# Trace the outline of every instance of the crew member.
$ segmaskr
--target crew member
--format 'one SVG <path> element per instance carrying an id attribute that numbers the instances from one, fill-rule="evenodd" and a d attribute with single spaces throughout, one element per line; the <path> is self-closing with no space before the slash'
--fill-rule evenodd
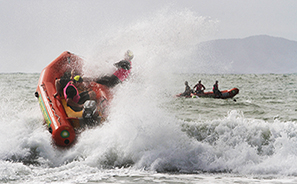
<path id="1" fill-rule="evenodd" d="M 218 82 L 217 80 L 213 86 L 213 92 L 216 98 L 217 97 L 221 97 L 222 95 L 221 91 L 218 89 Z"/>
<path id="2" fill-rule="evenodd" d="M 96 96 L 96 95 L 94 91 L 85 91 L 81 93 L 79 93 L 78 88 L 84 87 L 83 86 L 83 80 L 81 76 L 77 75 L 72 79 L 74 80 L 69 81 L 63 90 L 64 95 L 67 105 L 73 110 L 77 112 L 77 111 L 81 111 L 83 108 L 83 103 L 88 100 L 95 100 Z"/>
<path id="3" fill-rule="evenodd" d="M 55 83 L 56 93 L 54 95 L 55 99 L 57 95 L 58 95 L 62 96 L 63 90 L 68 83 L 69 81 L 73 80 L 73 79 L 75 75 L 75 70 L 71 70 L 71 72 L 65 72 L 63 76 L 60 78 L 56 78 Z"/>
<path id="4" fill-rule="evenodd" d="M 179 96 L 183 96 L 187 97 L 191 96 L 192 91 L 190 87 L 191 86 L 189 86 L 187 81 L 185 81 L 185 91 Z"/>
<path id="5" fill-rule="evenodd" d="M 105 76 L 97 79 L 96 82 L 100 84 L 106 85 L 108 87 L 113 87 L 119 83 L 124 81 L 129 75 L 131 71 L 132 65 L 131 59 L 132 60 L 134 56 L 132 52 L 132 51 L 129 50 L 125 53 L 124 58 L 124 59 L 114 64 L 114 66 L 118 69 L 110 76 Z"/>
<path id="6" fill-rule="evenodd" d="M 199 81 L 193 88 L 194 92 L 197 94 L 199 94 L 204 93 L 205 87 L 202 83 L 201 85 L 201 80 L 199 80 Z"/>

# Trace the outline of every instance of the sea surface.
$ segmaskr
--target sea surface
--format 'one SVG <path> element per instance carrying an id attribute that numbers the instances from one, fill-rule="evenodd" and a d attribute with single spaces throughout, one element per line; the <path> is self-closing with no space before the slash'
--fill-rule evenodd
<path id="1" fill-rule="evenodd" d="M 80 132 L 74 145 L 65 149 L 57 147 L 52 143 L 51 135 L 46 129 L 37 99 L 34 95 L 39 77 L 39 73 L 12 73 L 0 74 L 0 138 L 0 183 L 14 184 L 19 183 L 57 183 L 61 184 L 94 183 L 216 183 L 297 183 L 297 107 L 297 74 L 182 74 L 174 73 L 168 78 L 155 77 L 156 80 L 142 76 L 136 72 L 129 80 L 113 89 L 114 96 L 109 110 L 110 114 L 104 125 L 84 130 Z M 223 90 L 235 87 L 239 88 L 239 94 L 232 99 L 227 100 L 206 98 L 177 98 L 176 94 L 183 92 L 185 79 L 193 87 L 197 81 L 201 80 L 209 92 L 216 79 L 219 81 L 219 88 Z"/>

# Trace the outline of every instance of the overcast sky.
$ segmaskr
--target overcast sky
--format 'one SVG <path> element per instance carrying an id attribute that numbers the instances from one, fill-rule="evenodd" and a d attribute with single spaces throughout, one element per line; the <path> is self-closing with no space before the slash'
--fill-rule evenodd
<path id="1" fill-rule="evenodd" d="M 85 50 L 91 49 L 93 43 L 97 41 L 104 40 L 101 33 L 112 32 L 128 24 L 140 23 L 142 18 L 146 18 L 163 9 L 168 7 L 177 11 L 188 9 L 200 16 L 207 17 L 212 20 L 217 21 L 217 27 L 216 31 L 204 39 L 238 38 L 242 38 L 254 35 L 260 35 L 264 34 L 277 37 L 282 37 L 291 40 L 297 41 L 297 0 L 107 0 L 0 0 L 0 73 L 15 72 L 40 72 L 51 61 L 64 51 L 68 50 L 76 53 L 83 54 Z"/>

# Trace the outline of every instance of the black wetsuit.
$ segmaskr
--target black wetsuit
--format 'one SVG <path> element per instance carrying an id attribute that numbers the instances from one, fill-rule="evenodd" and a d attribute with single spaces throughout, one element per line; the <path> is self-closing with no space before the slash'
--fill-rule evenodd
<path id="1" fill-rule="evenodd" d="M 216 98 L 217 97 L 221 97 L 222 95 L 221 91 L 218 89 L 218 85 L 216 84 L 214 84 L 213 87 L 213 92 Z"/>
<path id="2" fill-rule="evenodd" d="M 108 87 L 113 87 L 122 81 L 119 78 L 113 74 L 110 76 L 104 76 L 100 78 L 99 78 L 95 81 L 100 84 L 104 85 Z M 131 65 L 129 61 L 123 60 L 120 61 L 120 62 L 113 64 L 118 68 L 122 68 L 126 70 L 130 70 L 131 69 Z"/>

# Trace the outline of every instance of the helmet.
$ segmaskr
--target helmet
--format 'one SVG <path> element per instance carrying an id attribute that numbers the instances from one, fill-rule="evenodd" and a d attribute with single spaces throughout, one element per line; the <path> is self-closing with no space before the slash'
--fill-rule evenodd
<path id="1" fill-rule="evenodd" d="M 129 50 L 127 50 L 125 54 L 125 57 L 130 60 L 132 60 L 134 56 L 133 52 Z"/>
<path id="2" fill-rule="evenodd" d="M 83 82 L 83 80 L 81 76 L 77 75 L 74 77 L 74 82 Z"/>

